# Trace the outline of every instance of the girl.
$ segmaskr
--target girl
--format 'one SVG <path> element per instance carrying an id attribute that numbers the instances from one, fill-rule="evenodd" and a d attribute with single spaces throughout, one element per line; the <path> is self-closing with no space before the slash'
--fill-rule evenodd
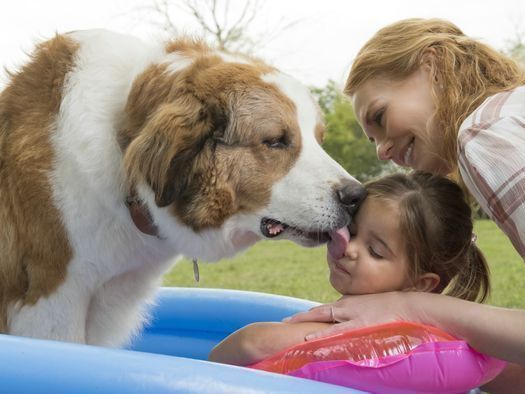
<path id="1" fill-rule="evenodd" d="M 408 175 L 398 174 L 381 178 L 366 185 L 368 196 L 362 204 L 349 230 L 335 236 L 328 246 L 328 262 L 331 284 L 341 295 L 352 295 L 394 291 L 417 291 L 442 293 L 468 300 L 485 300 L 489 290 L 489 279 L 488 268 L 484 258 L 472 239 L 471 211 L 459 186 L 446 178 L 416 171 Z M 280 323 L 253 323 L 232 334 L 213 349 L 209 357 L 212 361 L 238 365 L 249 365 L 302 341 L 308 333 L 326 327 L 325 323 L 284 324 Z"/>
<path id="2" fill-rule="evenodd" d="M 344 90 L 352 99 L 357 118 L 370 140 L 376 144 L 378 159 L 391 160 L 400 165 L 439 174 L 448 174 L 461 182 L 484 210 L 507 235 L 521 256 L 525 254 L 525 70 L 514 61 L 482 43 L 464 35 L 460 29 L 451 23 L 437 19 L 408 19 L 395 23 L 380 30 L 362 48 L 354 61 Z M 342 323 L 311 337 L 330 334 L 335 331 L 396 320 L 408 320 L 431 324 L 467 341 L 478 351 L 525 366 L 525 311 L 498 308 L 434 294 L 407 292 L 391 292 L 381 294 L 345 297 L 334 303 L 294 316 L 290 322 L 311 321 L 329 321 L 332 310 Z M 525 367 L 510 365 L 487 390 L 507 392 L 525 392 Z"/>

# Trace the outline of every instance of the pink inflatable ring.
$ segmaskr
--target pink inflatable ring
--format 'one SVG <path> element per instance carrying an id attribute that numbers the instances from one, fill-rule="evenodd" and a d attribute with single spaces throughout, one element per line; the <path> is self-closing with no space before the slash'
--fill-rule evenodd
<path id="1" fill-rule="evenodd" d="M 459 340 L 436 328 L 420 324 L 405 322 L 397 322 L 352 330 L 327 337 L 299 344 L 251 366 L 252 368 L 340 385 L 370 392 L 395 394 L 418 393 L 464 393 L 491 380 L 499 374 L 505 366 L 506 362 L 482 354 L 474 350 L 464 340 Z"/>

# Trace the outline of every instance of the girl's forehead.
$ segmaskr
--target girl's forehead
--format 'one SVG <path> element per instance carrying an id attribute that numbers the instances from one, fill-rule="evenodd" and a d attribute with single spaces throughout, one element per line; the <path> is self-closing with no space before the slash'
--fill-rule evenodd
<path id="1" fill-rule="evenodd" d="M 372 196 L 366 198 L 358 212 L 356 219 L 356 223 L 358 228 L 358 232 L 363 231 L 365 235 L 368 234 L 381 239 L 396 256 L 403 256 L 402 241 L 402 236 L 400 232 L 400 217 L 399 204 L 396 199 L 391 199 L 383 197 Z"/>
<path id="2" fill-rule="evenodd" d="M 364 201 L 357 214 L 361 213 L 361 219 L 366 220 L 371 220 L 380 224 L 382 219 L 390 219 L 396 223 L 399 219 L 399 202 L 394 198 L 389 198 L 381 196 L 369 195 Z"/>

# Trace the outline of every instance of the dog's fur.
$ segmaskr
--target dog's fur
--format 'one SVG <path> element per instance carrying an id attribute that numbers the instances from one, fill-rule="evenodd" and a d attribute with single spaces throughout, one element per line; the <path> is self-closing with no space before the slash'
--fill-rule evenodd
<path id="1" fill-rule="evenodd" d="M 201 42 L 182 38 L 166 45 L 151 45 L 129 36 L 99 30 L 66 33 L 38 46 L 27 65 L 12 76 L 0 99 L 0 332 L 98 345 L 123 346 L 141 326 L 161 275 L 171 266 L 178 254 L 210 261 L 229 256 L 266 236 L 290 239 L 306 246 L 326 242 L 326 232 L 345 225 L 350 219 L 337 194 L 345 185 L 358 184 L 319 147 L 323 131 L 319 112 L 306 87 L 258 60 L 214 51 Z M 277 220 L 288 225 L 269 236 L 263 225 Z"/>

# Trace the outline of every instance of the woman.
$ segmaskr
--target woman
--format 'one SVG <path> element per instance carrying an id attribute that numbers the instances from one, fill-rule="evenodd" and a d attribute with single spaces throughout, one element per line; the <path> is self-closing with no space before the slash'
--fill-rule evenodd
<path id="1" fill-rule="evenodd" d="M 357 118 L 370 140 L 376 144 L 378 159 L 391 160 L 401 166 L 451 176 L 466 188 L 481 207 L 507 235 L 521 256 L 525 256 L 525 71 L 514 61 L 480 42 L 465 36 L 459 28 L 446 21 L 435 19 L 410 19 L 397 22 L 378 31 L 359 52 L 346 82 L 345 92 L 352 99 Z M 289 322 L 314 321 L 329 321 L 334 318 L 341 323 L 309 337 L 323 336 L 336 331 L 397 320 L 415 321 L 433 325 L 467 341 L 478 351 L 515 363 L 486 388 L 493 391 L 516 392 L 517 387 L 525 387 L 525 333 L 525 311 L 493 307 L 438 294 L 407 292 L 391 292 L 380 294 L 344 297 L 335 303 L 318 307 L 292 317 Z"/>

